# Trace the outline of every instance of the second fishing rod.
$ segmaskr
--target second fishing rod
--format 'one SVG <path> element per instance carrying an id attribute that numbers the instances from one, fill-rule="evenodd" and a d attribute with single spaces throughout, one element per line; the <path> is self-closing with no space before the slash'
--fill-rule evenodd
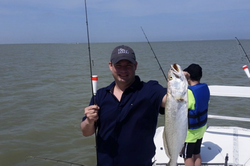
<path id="1" fill-rule="evenodd" d="M 250 60 L 246 52 L 241 43 L 238 39 L 239 38 L 235 37 L 240 47 L 244 53 L 244 57 L 245 56 L 249 63 L 250 65 Z"/>
<path id="2" fill-rule="evenodd" d="M 167 82 L 167 78 L 163 70 L 163 68 L 162 68 L 160 63 L 151 45 L 147 37 L 147 36 L 142 27 L 141 28 L 141 29 L 150 47 L 152 52 L 153 52 L 154 56 L 156 59 L 161 71 L 162 71 L 164 77 Z"/>
<path id="3" fill-rule="evenodd" d="M 243 52 L 246 59 L 247 59 L 249 63 L 250 65 L 250 60 L 244 48 L 241 43 L 238 39 L 237 37 L 234 38 L 237 40 L 238 44 Z M 247 65 L 245 65 L 242 67 L 245 73 L 249 79 L 250 81 L 250 73 Z"/>

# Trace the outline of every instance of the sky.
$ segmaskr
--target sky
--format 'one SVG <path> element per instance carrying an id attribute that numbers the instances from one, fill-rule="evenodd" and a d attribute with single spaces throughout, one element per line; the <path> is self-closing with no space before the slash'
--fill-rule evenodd
<path id="1" fill-rule="evenodd" d="M 172 41 L 195 40 L 225 40 L 237 38 L 240 39 L 250 39 L 250 0 L 86 0 L 88 22 L 86 21 L 85 6 L 85 0 L 0 0 L 0 44 L 33 43 L 84 43 L 88 42 L 87 35 L 87 22 L 89 31 L 89 39 L 91 43 L 114 42 L 140 42 L 146 40 L 141 28 L 142 27 L 150 41 Z"/>

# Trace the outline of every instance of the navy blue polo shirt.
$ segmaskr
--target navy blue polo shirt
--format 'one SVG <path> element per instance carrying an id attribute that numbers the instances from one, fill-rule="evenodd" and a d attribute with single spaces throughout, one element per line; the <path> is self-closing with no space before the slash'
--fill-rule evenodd
<path id="1" fill-rule="evenodd" d="M 133 84 L 124 91 L 120 101 L 113 95 L 112 90 L 115 84 L 115 82 L 104 88 L 98 89 L 96 97 L 96 104 L 100 107 L 97 138 L 98 166 L 128 166 L 138 165 L 143 166 L 152 165 L 152 158 L 155 153 L 155 146 L 153 140 L 155 132 L 160 108 L 162 100 L 167 91 L 165 87 L 164 89 L 157 81 L 142 82 L 137 75 Z M 91 99 L 90 106 L 93 103 Z M 82 119 L 85 120 L 86 116 Z"/>

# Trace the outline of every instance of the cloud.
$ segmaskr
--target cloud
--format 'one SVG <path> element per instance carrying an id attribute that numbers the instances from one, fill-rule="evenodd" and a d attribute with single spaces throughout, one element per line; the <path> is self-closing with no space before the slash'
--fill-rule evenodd
<path id="1" fill-rule="evenodd" d="M 23 6 L 36 7 L 49 8 L 47 7 L 60 8 L 71 9 L 78 8 L 84 5 L 84 1 L 82 0 L 44 0 L 40 1 L 30 0 L 1 0 L 0 3 L 1 5 L 12 6 Z"/>
<path id="2" fill-rule="evenodd" d="M 118 15 L 129 16 L 143 16 L 163 14 L 178 14 L 193 13 L 216 12 L 220 11 L 241 10 L 250 10 L 250 0 L 187 0 L 180 0 L 176 1 L 170 0 L 115 0 L 87 0 L 88 11 L 94 10 L 97 13 L 106 13 L 104 12 L 113 13 L 117 13 Z M 57 10 L 70 11 L 81 10 L 85 10 L 84 0 L 44 0 L 40 1 L 32 0 L 1 0 L 0 5 L 1 10 L 0 14 L 7 14 L 16 13 L 15 9 L 22 11 L 31 11 L 35 12 L 51 10 L 52 12 Z"/>
<path id="3" fill-rule="evenodd" d="M 175 13 L 178 14 L 206 12 L 216 12 L 220 11 L 239 10 L 250 10 L 250 1 L 246 0 L 219 0 L 221 1 L 215 0 L 181 0 L 177 1 L 167 0 L 125 0 L 127 1 L 121 0 L 92 0 L 88 2 L 89 7 L 104 12 L 113 12 L 118 14 L 134 16 L 151 15 Z"/>
<path id="4" fill-rule="evenodd" d="M 177 1 L 169 0 L 87 0 L 87 5 L 89 21 L 89 27 L 91 31 L 91 37 L 95 42 L 116 41 L 138 41 L 144 39 L 140 31 L 140 26 L 143 26 L 153 41 L 164 40 L 171 40 L 201 38 L 203 39 L 222 38 L 240 35 L 249 38 L 248 31 L 250 27 L 249 19 L 250 15 L 250 0 L 179 0 Z M 77 42 L 86 41 L 86 36 L 82 37 L 86 30 L 85 19 L 85 0 L 0 0 L 0 20 L 1 24 L 0 39 L 0 43 L 13 42 L 24 40 L 28 42 L 27 38 L 30 38 L 31 42 L 47 42 L 58 41 L 62 39 L 67 42 L 67 39 L 74 42 L 73 35 Z"/>

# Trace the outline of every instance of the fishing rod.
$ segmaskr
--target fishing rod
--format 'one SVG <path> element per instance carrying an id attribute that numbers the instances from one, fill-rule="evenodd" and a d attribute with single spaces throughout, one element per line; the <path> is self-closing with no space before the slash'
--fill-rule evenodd
<path id="1" fill-rule="evenodd" d="M 250 65 L 250 60 L 247 54 L 242 45 L 238 39 L 239 38 L 235 37 L 238 42 L 238 43 L 245 55 L 245 56 L 249 63 Z"/>
<path id="2" fill-rule="evenodd" d="M 96 104 L 96 96 L 97 86 L 98 76 L 96 75 L 91 74 L 93 73 L 92 70 L 92 63 L 91 63 L 92 61 L 90 47 L 89 31 L 88 25 L 88 21 L 87 6 L 86 0 L 85 1 L 85 11 L 86 21 L 87 33 L 88 45 L 89 61 L 90 70 L 91 86 L 93 99 L 93 103 Z"/>
<path id="3" fill-rule="evenodd" d="M 89 33 L 88 22 L 87 5 L 86 0 L 85 1 L 85 11 L 86 21 L 87 33 L 88 45 L 89 59 L 90 73 L 91 83 L 92 95 L 93 99 L 93 103 L 96 104 L 96 98 L 97 86 L 98 76 L 96 75 L 92 75 L 92 63 L 91 63 L 92 61 L 90 47 Z M 97 131 L 97 123 L 96 121 L 94 125 L 95 129 L 95 136 L 96 150 L 97 166 L 98 166 L 98 160 L 97 143 L 97 137 L 96 139 Z"/>
<path id="4" fill-rule="evenodd" d="M 240 42 L 237 37 L 235 37 L 240 47 L 244 53 L 247 60 L 248 60 L 248 61 L 250 65 L 250 60 L 245 50 Z M 250 73 L 247 65 L 245 65 L 242 67 L 245 73 L 249 79 L 250 81 Z"/>
<path id="5" fill-rule="evenodd" d="M 167 80 L 167 78 L 163 70 L 157 57 L 148 39 L 142 27 L 141 28 L 142 32 L 143 32 L 146 39 L 154 55 L 154 56 L 156 59 L 161 71 L 162 71 L 163 74 L 166 80 Z"/>
<path id="6" fill-rule="evenodd" d="M 27 158 L 37 159 L 48 161 L 53 161 L 54 162 L 68 164 L 72 166 L 72 165 L 81 166 L 85 166 L 82 164 L 71 162 L 69 162 L 67 161 L 54 159 L 42 157 L 33 156 L 30 156 L 26 157 L 25 162 Z"/>

